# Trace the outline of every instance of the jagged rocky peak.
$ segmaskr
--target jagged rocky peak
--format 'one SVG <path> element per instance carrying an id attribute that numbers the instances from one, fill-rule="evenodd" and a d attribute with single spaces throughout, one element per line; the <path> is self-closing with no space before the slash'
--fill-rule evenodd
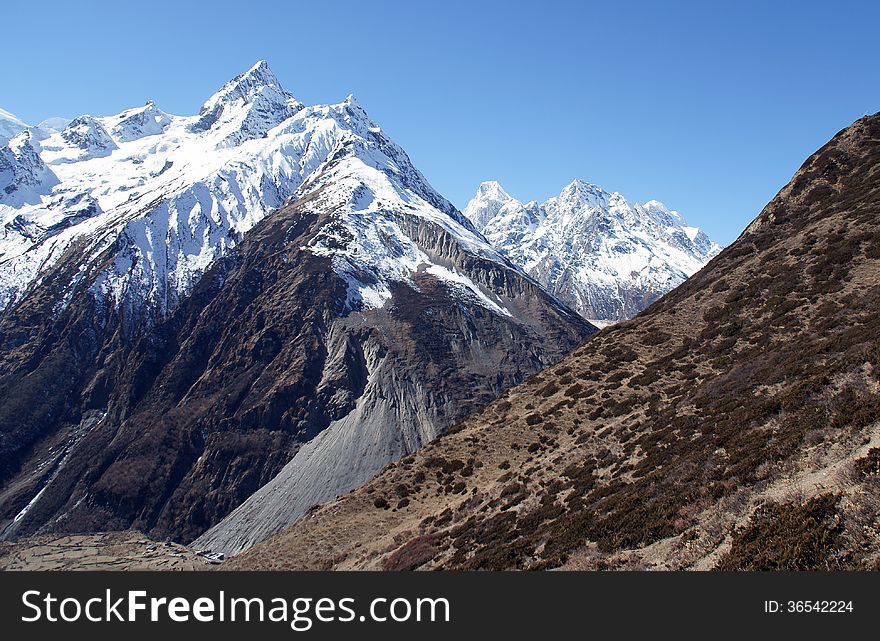
<path id="1" fill-rule="evenodd" d="M 113 137 L 120 142 L 127 142 L 151 135 L 161 134 L 171 122 L 171 117 L 156 107 L 155 103 L 151 99 L 144 106 L 126 111 L 110 119 L 115 122 L 111 130 Z"/>
<path id="2" fill-rule="evenodd" d="M 611 194 L 600 187 L 596 185 L 576 178 L 563 189 L 558 198 L 559 202 L 573 206 L 578 206 L 600 202 L 606 202 L 611 198 Z"/>
<path id="3" fill-rule="evenodd" d="M 29 130 L 25 130 L 12 137 L 6 146 L 18 157 L 22 157 L 26 156 L 39 158 L 37 154 L 39 147 L 39 143 L 33 140 L 32 134 Z"/>
<path id="4" fill-rule="evenodd" d="M 61 138 L 71 146 L 78 148 L 84 152 L 80 159 L 108 156 L 117 146 L 101 123 L 95 118 L 89 115 L 82 115 L 72 121 L 61 133 Z"/>
<path id="5" fill-rule="evenodd" d="M 286 92 L 278 79 L 265 60 L 260 60 L 245 72 L 237 76 L 227 83 L 216 96 L 221 96 L 227 100 L 238 98 L 247 100 L 252 99 L 257 95 L 263 93 L 269 88 L 274 89 L 292 99 L 292 95 Z"/>
<path id="6" fill-rule="evenodd" d="M 690 227 L 680 214 L 653 200 L 643 205 L 628 201 L 618 193 L 611 193 L 594 184 L 578 179 L 566 185 L 560 193 L 541 204 L 533 201 L 525 204 L 509 196 L 496 181 L 482 183 L 464 213 L 493 245 L 508 258 L 588 319 L 609 322 L 630 318 L 699 269 L 721 249 L 696 227 Z"/>
<path id="7" fill-rule="evenodd" d="M 473 200 L 469 202 L 463 213 L 474 225 L 481 233 L 488 222 L 497 216 L 502 208 L 509 203 L 521 204 L 505 191 L 498 181 L 486 181 L 481 183 Z"/>
<path id="8" fill-rule="evenodd" d="M 225 84 L 221 89 L 205 102 L 199 113 L 199 118 L 192 126 L 193 131 L 204 131 L 230 126 L 233 131 L 224 139 L 224 143 L 229 146 L 238 144 L 244 140 L 263 136 L 268 130 L 292 116 L 303 107 L 302 103 L 284 89 L 265 61 L 260 61 L 247 71 Z"/>
<path id="9" fill-rule="evenodd" d="M 47 193 L 59 181 L 54 173 L 46 167 L 39 154 L 39 144 L 28 129 L 16 134 L 0 152 L 0 204 L 14 207 L 39 202 L 41 194 Z"/>

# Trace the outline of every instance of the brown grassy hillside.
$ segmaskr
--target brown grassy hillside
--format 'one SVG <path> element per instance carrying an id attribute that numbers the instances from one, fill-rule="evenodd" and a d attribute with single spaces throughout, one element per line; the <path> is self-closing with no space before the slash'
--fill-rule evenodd
<path id="1" fill-rule="evenodd" d="M 528 380 L 415 455 L 387 467 L 374 481 L 330 504 L 315 508 L 293 527 L 226 564 L 230 568 L 343 568 L 405 569 L 612 568 L 839 569 L 877 567 L 880 556 L 880 425 L 880 114 L 858 120 L 812 156 L 737 241 L 698 274 L 631 321 L 603 330 L 563 361 Z"/>

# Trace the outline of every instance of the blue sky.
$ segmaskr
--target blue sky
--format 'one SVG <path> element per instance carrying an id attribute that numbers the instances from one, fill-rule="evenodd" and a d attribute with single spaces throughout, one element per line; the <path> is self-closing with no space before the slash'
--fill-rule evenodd
<path id="1" fill-rule="evenodd" d="M 404 147 L 435 187 L 462 208 L 481 180 L 498 179 L 517 198 L 545 200 L 577 176 L 636 200 L 659 199 L 724 243 L 731 242 L 813 150 L 855 119 L 880 110 L 880 55 L 877 44 L 880 2 L 415 2 L 349 1 L 143 2 L 6 2 L 4 9 L 4 55 L 0 106 L 31 123 L 53 115 L 110 114 L 153 98 L 164 111 L 190 115 L 222 84 L 260 59 L 267 59 L 285 87 L 307 103 L 339 102 L 353 92 L 375 121 Z"/>

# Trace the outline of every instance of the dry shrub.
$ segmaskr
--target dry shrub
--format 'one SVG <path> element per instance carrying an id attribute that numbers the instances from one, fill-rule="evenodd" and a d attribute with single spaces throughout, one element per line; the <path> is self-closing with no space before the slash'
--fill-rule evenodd
<path id="1" fill-rule="evenodd" d="M 434 534 L 422 535 L 412 539 L 387 557 L 383 562 L 383 569 L 390 571 L 412 571 L 434 558 L 439 550 L 439 543 L 445 536 L 435 532 Z"/>

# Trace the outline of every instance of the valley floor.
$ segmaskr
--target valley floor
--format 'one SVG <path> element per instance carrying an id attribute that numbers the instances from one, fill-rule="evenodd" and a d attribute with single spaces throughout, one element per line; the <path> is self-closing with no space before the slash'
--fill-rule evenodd
<path id="1" fill-rule="evenodd" d="M 209 568 L 207 561 L 185 546 L 174 543 L 164 543 L 147 540 L 140 532 L 129 531 L 106 533 L 62 535 L 39 535 L 16 542 L 0 542 L 0 570 L 11 571 L 80 570 L 118 570 L 131 571 L 142 570 L 187 571 Z"/>

